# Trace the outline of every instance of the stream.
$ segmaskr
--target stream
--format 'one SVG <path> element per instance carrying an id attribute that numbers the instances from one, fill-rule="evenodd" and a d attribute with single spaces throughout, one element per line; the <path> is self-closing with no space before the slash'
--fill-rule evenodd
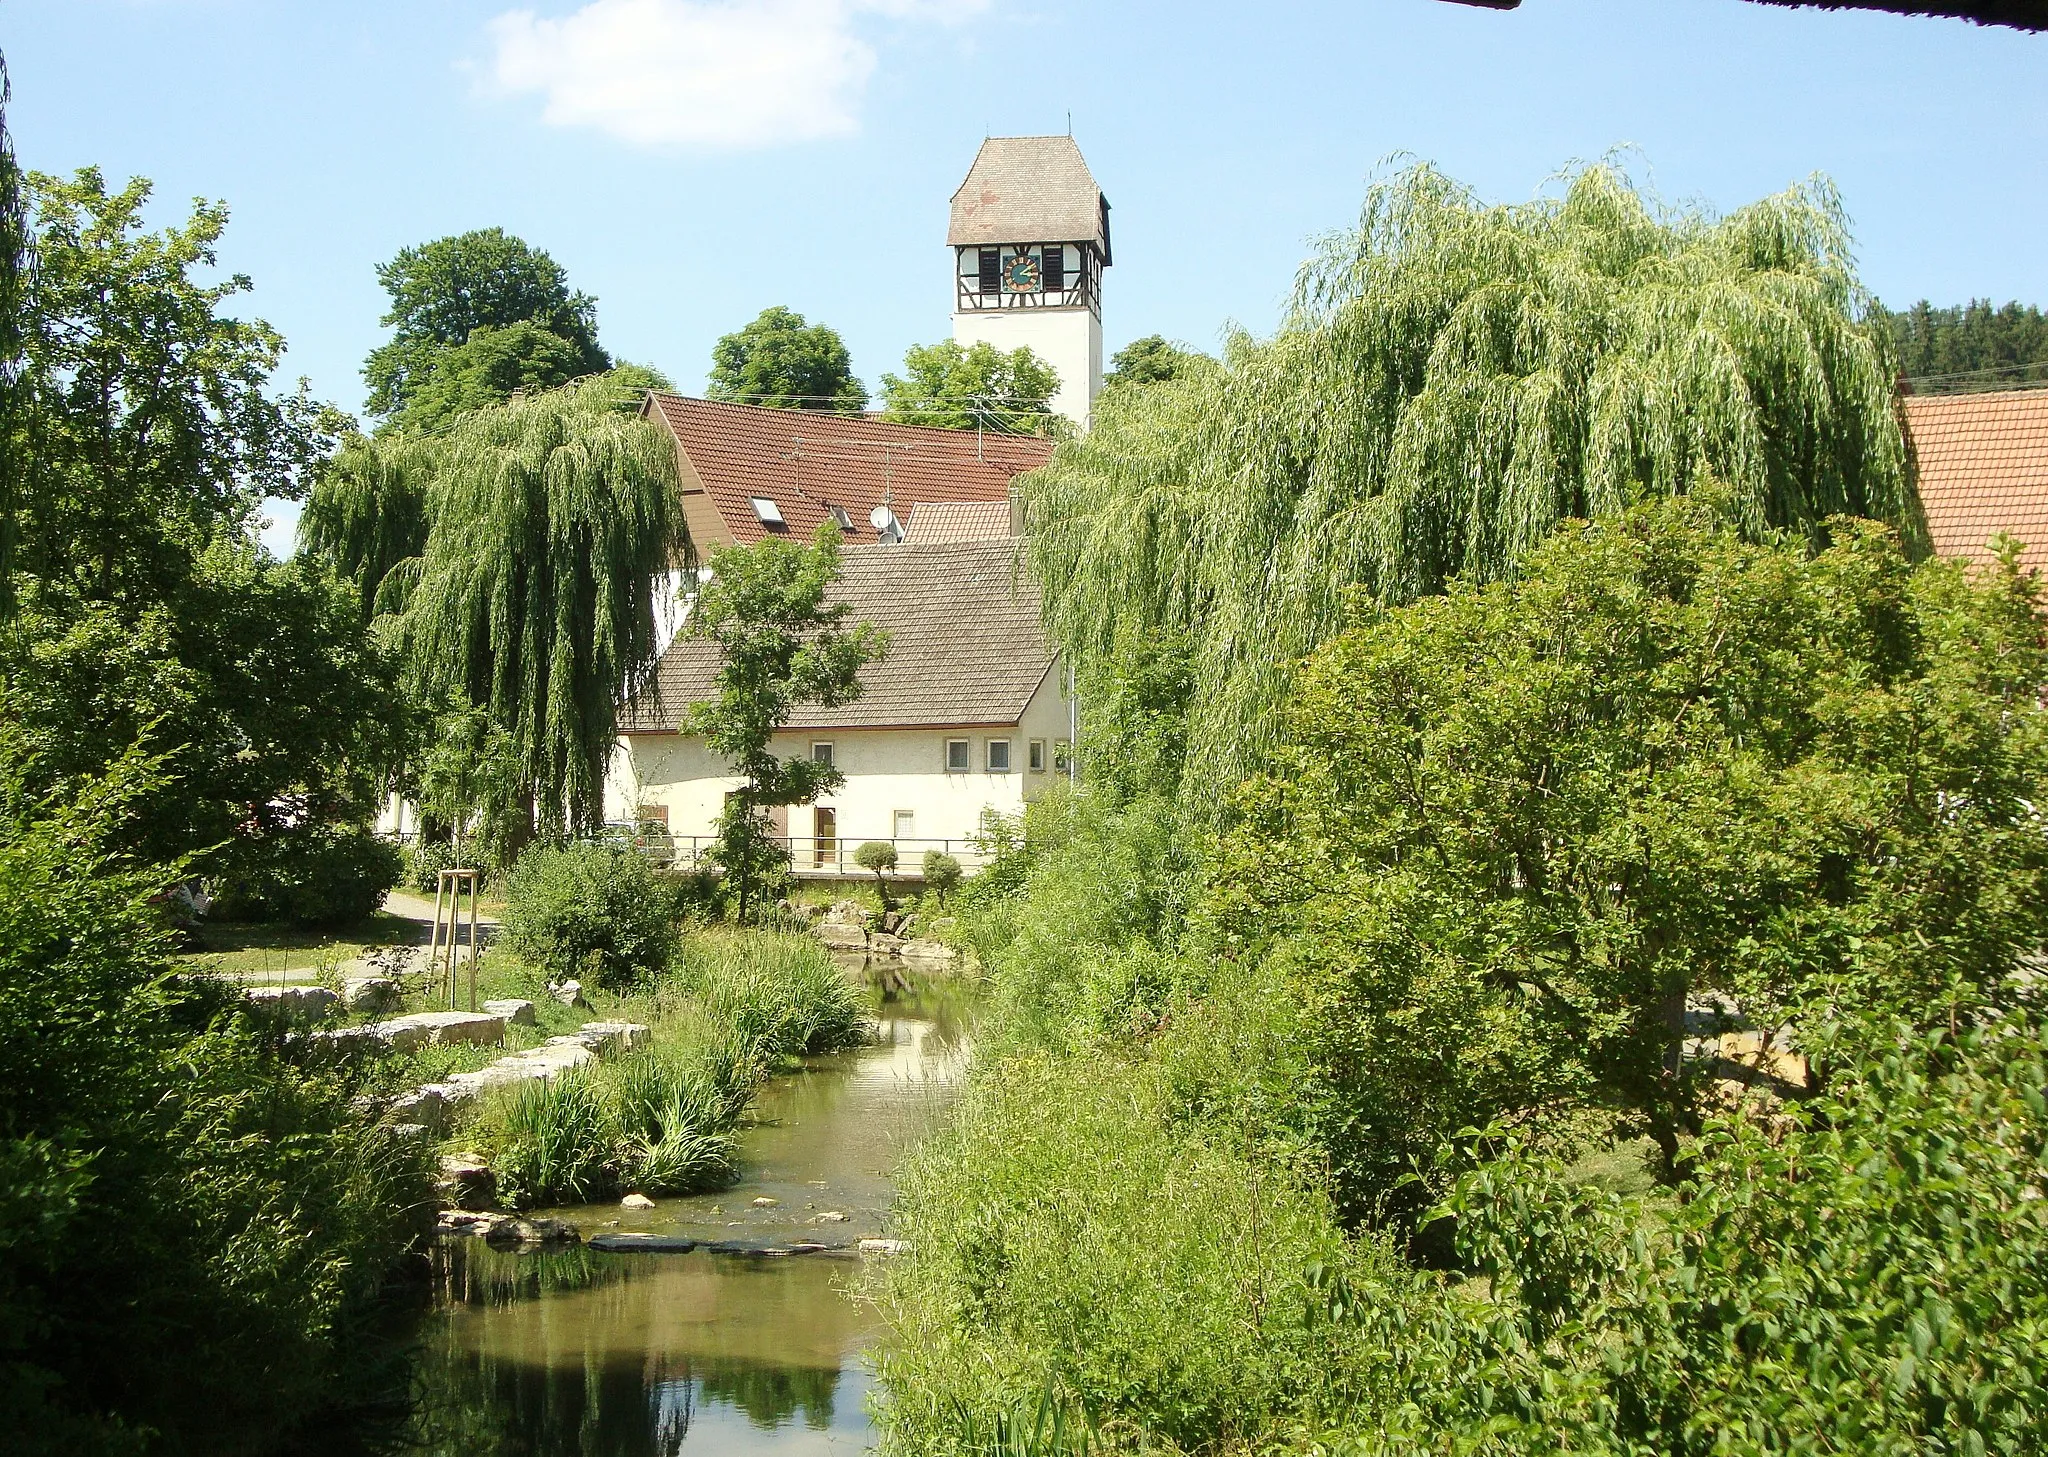
<path id="1" fill-rule="evenodd" d="M 494 1250 L 474 1239 L 449 1239 L 436 1246 L 437 1305 L 422 1339 L 417 1451 L 454 1457 L 853 1457 L 875 1441 L 865 1402 L 874 1382 L 862 1356 L 880 1334 L 871 1308 L 850 1298 L 868 1259 L 846 1252 L 791 1255 L 604 1253 L 584 1248 L 528 1253 Z M 586 1238 L 615 1230 L 661 1233 L 762 1248 L 808 1241 L 838 1245 L 885 1234 L 894 1168 L 946 1108 L 965 1060 L 970 1009 L 964 987 L 941 982 L 876 1004 L 876 1041 L 852 1052 L 814 1059 L 764 1086 L 741 1133 L 741 1180 L 716 1194 L 664 1199 L 651 1211 L 626 1211 L 613 1204 L 539 1211 L 577 1224 Z"/>

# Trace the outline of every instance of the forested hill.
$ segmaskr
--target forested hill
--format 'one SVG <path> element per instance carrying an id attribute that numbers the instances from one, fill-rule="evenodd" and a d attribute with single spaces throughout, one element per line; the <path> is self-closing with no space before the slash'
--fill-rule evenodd
<path id="1" fill-rule="evenodd" d="M 2048 382 L 2048 314 L 2038 307 L 2012 302 L 1996 308 L 1985 298 L 1959 306 L 1938 309 L 1924 299 L 1903 312 L 1876 310 L 1890 326 L 1898 348 L 1900 370 L 1916 393 L 1944 393 L 2010 388 L 2019 385 Z"/>

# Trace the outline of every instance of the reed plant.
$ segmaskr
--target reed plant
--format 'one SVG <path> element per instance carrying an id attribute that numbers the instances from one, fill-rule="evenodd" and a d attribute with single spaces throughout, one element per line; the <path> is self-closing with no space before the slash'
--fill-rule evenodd
<path id="1" fill-rule="evenodd" d="M 649 993 L 621 1004 L 619 1014 L 652 1024 L 653 1043 L 610 1062 L 572 1070 L 549 1081 L 505 1090 L 485 1105 L 475 1139 L 490 1153 L 503 1195 L 517 1206 L 598 1200 L 629 1191 L 673 1195 L 720 1187 L 736 1176 L 735 1129 L 762 1080 L 795 1057 L 845 1050 L 866 1037 L 866 1017 L 857 988 L 813 941 L 795 936 L 708 934 L 689 938 L 681 955 Z"/>

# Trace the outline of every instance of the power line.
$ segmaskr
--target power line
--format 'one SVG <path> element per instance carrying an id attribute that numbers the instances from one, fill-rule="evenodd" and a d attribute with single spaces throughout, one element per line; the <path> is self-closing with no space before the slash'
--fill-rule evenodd
<path id="1" fill-rule="evenodd" d="M 1977 369 L 1937 374 L 1905 377 L 1907 384 L 1933 383 L 2037 369 L 2048 369 L 2048 357 L 2034 361 L 1981 367 Z"/>

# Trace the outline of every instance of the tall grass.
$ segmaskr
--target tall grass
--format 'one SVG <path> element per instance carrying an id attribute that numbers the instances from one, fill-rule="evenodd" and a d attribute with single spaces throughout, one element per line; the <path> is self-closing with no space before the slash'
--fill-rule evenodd
<path id="1" fill-rule="evenodd" d="M 863 1041 L 868 1025 L 857 989 L 814 941 L 800 936 L 705 934 L 687 939 L 680 957 L 644 996 L 622 1003 L 618 1013 L 652 1025 L 653 1044 L 612 1061 L 500 1092 L 483 1108 L 476 1139 L 490 1155 L 504 1196 L 516 1205 L 593 1201 L 629 1191 L 673 1195 L 721 1187 L 737 1174 L 734 1130 L 762 1079 L 792 1058 L 842 1050 Z"/>

